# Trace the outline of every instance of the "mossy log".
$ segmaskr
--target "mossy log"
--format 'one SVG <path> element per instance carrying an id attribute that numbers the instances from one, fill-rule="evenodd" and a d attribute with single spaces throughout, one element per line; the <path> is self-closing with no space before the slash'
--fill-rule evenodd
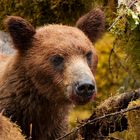
<path id="1" fill-rule="evenodd" d="M 83 138 L 87 140 L 97 139 L 101 139 L 99 140 L 105 139 L 106 136 L 109 136 L 109 134 L 118 131 L 122 131 L 127 129 L 128 123 L 128 119 L 130 118 L 130 114 L 128 118 L 127 118 L 125 114 L 118 114 L 120 115 L 115 115 L 110 117 L 106 117 L 105 119 L 98 120 L 91 124 L 88 124 L 83 127 L 80 129 L 80 133 Z M 131 101 L 133 101 L 139 98 L 140 98 L 140 89 L 137 90 L 125 93 L 111 97 L 105 100 L 102 104 L 98 106 L 89 119 L 83 121 L 83 123 L 87 122 L 94 119 L 107 114 L 120 111 L 123 109 L 126 109 Z M 135 114 L 136 116 L 136 111 Z"/>

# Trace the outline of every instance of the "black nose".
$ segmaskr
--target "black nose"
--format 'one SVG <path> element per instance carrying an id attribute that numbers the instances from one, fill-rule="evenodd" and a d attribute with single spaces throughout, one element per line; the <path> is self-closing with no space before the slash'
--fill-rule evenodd
<path id="1" fill-rule="evenodd" d="M 95 91 L 95 84 L 94 86 L 93 82 L 79 82 L 76 86 L 76 94 L 80 96 L 87 97 L 88 97 L 92 96 Z"/>

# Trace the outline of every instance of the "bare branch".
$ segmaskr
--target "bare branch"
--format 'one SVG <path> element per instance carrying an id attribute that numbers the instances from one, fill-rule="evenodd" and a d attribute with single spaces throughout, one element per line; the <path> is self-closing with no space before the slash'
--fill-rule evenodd
<path id="1" fill-rule="evenodd" d="M 70 135 L 73 133 L 77 132 L 79 130 L 83 127 L 89 124 L 93 124 L 93 122 L 95 122 L 99 120 L 113 116 L 120 115 L 118 114 L 123 114 L 127 112 L 140 109 L 140 106 L 134 106 L 136 107 L 132 107 L 127 109 L 123 109 L 123 110 L 108 114 L 104 115 L 105 116 L 98 117 L 92 120 L 87 121 L 87 122 L 82 124 L 76 128 L 72 130 L 72 131 L 57 139 L 55 140 L 61 140 Z"/>

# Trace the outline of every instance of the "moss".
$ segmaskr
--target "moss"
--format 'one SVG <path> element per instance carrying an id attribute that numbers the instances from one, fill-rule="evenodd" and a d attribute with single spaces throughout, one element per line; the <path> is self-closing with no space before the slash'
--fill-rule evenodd
<path id="1" fill-rule="evenodd" d="M 121 139 L 130 140 L 139 140 L 140 138 L 140 130 L 139 132 L 140 124 L 140 110 L 133 110 L 135 111 L 131 111 L 127 113 L 126 114 L 128 121 L 128 129 L 126 131 L 120 132 L 116 132 L 113 134 L 111 135 L 117 137 Z M 131 108 L 135 106 L 139 106 L 140 104 L 140 99 L 138 99 L 138 100 L 130 102 L 129 106 L 127 107 L 130 108 Z"/>
<path id="2" fill-rule="evenodd" d="M 20 16 L 27 19 L 28 20 L 34 25 L 37 26 L 43 25 L 49 23 L 58 23 L 71 24 L 81 15 L 87 11 L 92 7 L 92 0 L 89 0 L 88 2 L 85 0 L 43 0 L 1 0 L 0 3 L 0 29 L 2 29 L 3 28 L 2 23 L 3 18 L 8 15 L 15 15 Z"/>
<path id="3" fill-rule="evenodd" d="M 139 140 L 140 136 L 140 130 L 139 132 L 140 124 L 140 110 L 135 110 L 127 113 L 128 119 L 129 129 L 129 133 L 127 133 L 126 139 L 129 139 L 130 136 L 133 140 Z M 134 101 L 129 104 L 129 107 L 139 106 L 140 104 L 140 100 L 139 99 L 135 101 Z"/>

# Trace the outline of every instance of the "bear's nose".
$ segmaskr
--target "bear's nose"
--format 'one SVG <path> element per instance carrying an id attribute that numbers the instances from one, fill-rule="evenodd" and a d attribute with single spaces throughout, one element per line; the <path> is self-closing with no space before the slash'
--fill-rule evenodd
<path id="1" fill-rule="evenodd" d="M 87 81 L 85 82 L 79 82 L 76 86 L 76 93 L 78 96 L 87 97 L 91 97 L 95 91 L 95 86 L 93 82 L 91 81 Z"/>

